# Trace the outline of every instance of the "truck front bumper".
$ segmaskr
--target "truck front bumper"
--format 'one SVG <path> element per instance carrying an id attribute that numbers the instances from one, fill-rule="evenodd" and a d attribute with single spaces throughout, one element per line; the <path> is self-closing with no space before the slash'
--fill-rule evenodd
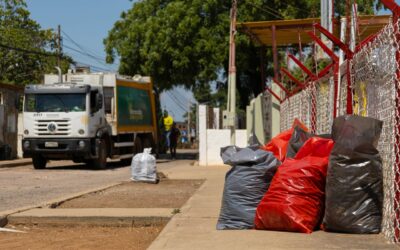
<path id="1" fill-rule="evenodd" d="M 94 146 L 95 139 L 81 138 L 58 138 L 56 139 L 52 138 L 44 139 L 28 138 L 22 140 L 23 156 L 26 157 L 31 157 L 34 155 L 39 156 L 39 155 L 51 160 L 52 159 L 56 160 L 59 159 L 74 159 L 78 158 L 85 159 L 91 159 L 93 155 L 92 148 L 92 143 Z"/>

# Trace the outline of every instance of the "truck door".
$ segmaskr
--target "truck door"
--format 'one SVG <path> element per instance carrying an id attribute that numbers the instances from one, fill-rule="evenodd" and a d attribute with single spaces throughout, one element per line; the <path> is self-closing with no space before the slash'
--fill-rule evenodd
<path id="1" fill-rule="evenodd" d="M 103 105 L 104 107 L 104 102 L 102 94 L 97 90 L 92 90 L 90 93 L 90 112 L 89 127 L 90 135 L 94 137 L 95 136 L 98 129 L 104 126 L 105 122 L 104 113 Z"/>

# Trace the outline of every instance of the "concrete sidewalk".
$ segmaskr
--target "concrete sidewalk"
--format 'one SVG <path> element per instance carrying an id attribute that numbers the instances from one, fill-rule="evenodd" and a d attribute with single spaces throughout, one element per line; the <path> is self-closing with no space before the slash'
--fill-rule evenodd
<path id="1" fill-rule="evenodd" d="M 251 249 L 339 249 L 343 248 L 350 249 L 399 249 L 396 245 L 388 244 L 382 235 L 359 235 L 328 233 L 321 231 L 308 234 L 268 231 L 246 230 L 219 231 L 215 229 L 220 209 L 225 174 L 229 167 L 222 166 L 216 167 L 182 166 L 178 166 L 165 172 L 170 179 L 207 179 L 203 185 L 189 200 L 182 208 L 180 214 L 175 215 L 148 249 Z"/>

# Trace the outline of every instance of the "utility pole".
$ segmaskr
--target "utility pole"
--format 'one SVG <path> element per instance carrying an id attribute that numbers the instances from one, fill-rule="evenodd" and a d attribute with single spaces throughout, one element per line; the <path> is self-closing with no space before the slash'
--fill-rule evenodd
<path id="1" fill-rule="evenodd" d="M 61 27 L 59 24 L 57 30 L 58 30 L 57 35 L 57 48 L 58 60 L 57 64 L 60 69 L 61 67 Z"/>
<path id="2" fill-rule="evenodd" d="M 230 39 L 229 62 L 229 69 L 228 86 L 228 90 L 227 117 L 227 124 L 231 130 L 231 145 L 236 145 L 236 131 L 235 133 L 236 125 L 236 76 L 235 53 L 235 42 L 236 26 L 237 4 L 237 0 L 232 0 L 232 6 L 230 16 L 231 20 L 230 29 Z"/>
<path id="3" fill-rule="evenodd" d="M 188 143 L 190 144 L 191 142 L 191 104 L 189 100 L 188 107 L 188 117 L 187 132 Z"/>

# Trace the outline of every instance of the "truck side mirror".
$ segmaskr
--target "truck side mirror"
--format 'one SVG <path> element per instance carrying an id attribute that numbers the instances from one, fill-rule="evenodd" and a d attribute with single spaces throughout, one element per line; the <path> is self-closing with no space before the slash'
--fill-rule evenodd
<path id="1" fill-rule="evenodd" d="M 96 110 L 98 110 L 102 108 L 103 104 L 103 95 L 99 93 L 97 94 L 96 95 Z"/>

